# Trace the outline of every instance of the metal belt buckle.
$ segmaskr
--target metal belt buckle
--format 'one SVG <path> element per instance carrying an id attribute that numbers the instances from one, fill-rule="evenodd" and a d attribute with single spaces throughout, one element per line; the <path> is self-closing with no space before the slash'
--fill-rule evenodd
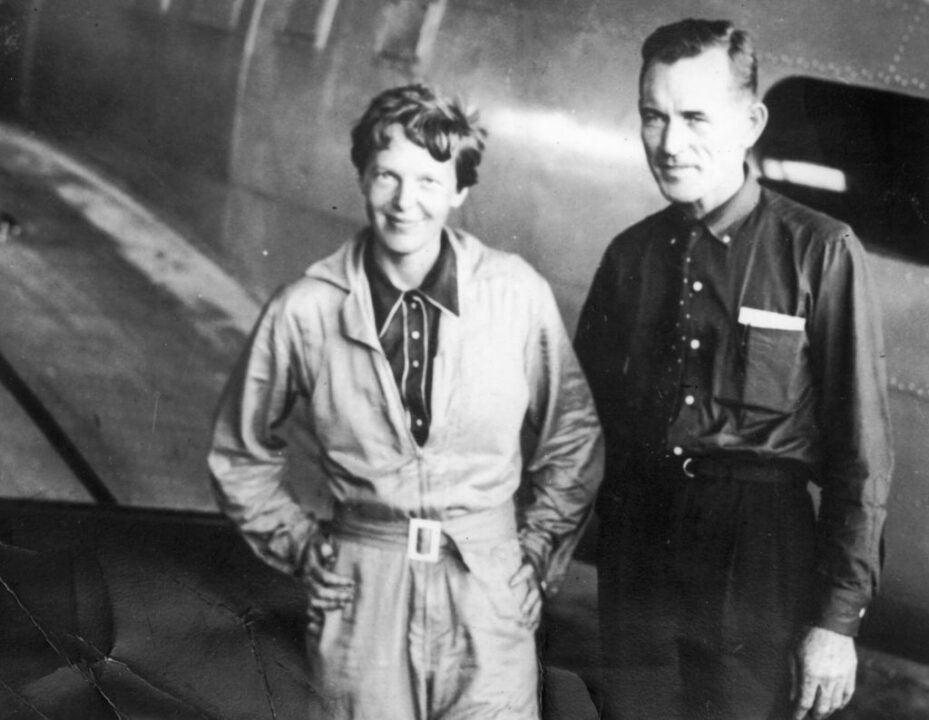
<path id="1" fill-rule="evenodd" d="M 408 539 L 408 559 L 434 563 L 438 561 L 442 534 L 442 525 L 440 521 L 415 518 L 410 519 Z M 419 549 L 424 545 L 420 542 L 425 533 L 427 537 L 425 551 Z"/>
<path id="2" fill-rule="evenodd" d="M 682 466 L 682 471 L 685 476 L 692 479 L 696 477 L 695 473 L 688 469 L 694 458 L 688 457 L 683 461 Z"/>

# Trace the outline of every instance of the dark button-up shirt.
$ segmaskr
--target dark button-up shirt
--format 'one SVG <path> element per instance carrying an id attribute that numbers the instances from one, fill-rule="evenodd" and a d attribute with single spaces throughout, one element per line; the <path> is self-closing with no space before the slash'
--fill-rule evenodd
<path id="1" fill-rule="evenodd" d="M 436 262 L 418 289 L 402 291 L 394 286 L 374 261 L 370 238 L 365 250 L 364 267 L 370 288 L 378 338 L 389 362 L 407 412 L 410 429 L 418 445 L 424 445 L 429 434 L 433 362 L 438 348 L 439 326 L 442 308 L 458 316 L 457 272 L 455 254 L 443 232 L 440 253 Z"/>
<path id="2" fill-rule="evenodd" d="M 577 352 L 590 380 L 607 439 L 607 474 L 603 494 L 616 494 L 631 454 L 636 466 L 676 456 L 705 457 L 806 467 L 822 487 L 817 568 L 820 585 L 814 623 L 852 635 L 876 586 L 879 569 L 879 545 L 892 464 L 882 340 L 875 293 L 860 244 L 848 226 L 763 188 L 751 177 L 731 200 L 696 223 L 672 206 L 640 222 L 613 240 L 603 259 L 578 325 Z"/>

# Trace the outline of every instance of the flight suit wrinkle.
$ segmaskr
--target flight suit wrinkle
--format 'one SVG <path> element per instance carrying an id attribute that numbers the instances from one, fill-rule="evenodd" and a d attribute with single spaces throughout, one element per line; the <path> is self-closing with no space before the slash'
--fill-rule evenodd
<path id="1" fill-rule="evenodd" d="M 434 435 L 434 442 L 441 447 L 447 444 L 457 431 L 453 409 L 457 402 L 458 386 L 454 379 L 461 376 L 460 360 L 462 351 L 462 325 L 459 315 L 443 309 L 439 328 L 438 349 L 433 360 L 433 378 L 431 398 L 432 411 L 430 425 L 430 434 Z"/>
<path id="2" fill-rule="evenodd" d="M 582 477 L 602 474 L 604 449 L 597 419 L 590 415 L 591 400 L 583 373 L 573 354 L 570 340 L 561 324 L 553 292 L 546 286 L 540 290 L 540 301 L 534 305 L 535 322 L 539 328 L 538 339 L 526 345 L 524 355 L 527 359 L 527 373 L 538 391 L 531 395 L 528 417 L 539 436 L 538 446 L 526 467 L 531 476 L 534 502 L 525 513 L 521 537 L 525 548 L 540 571 L 547 594 L 553 594 L 557 591 L 571 556 L 591 517 L 596 488 L 579 481 Z M 578 477 L 565 477 L 564 459 L 578 457 L 578 451 L 589 442 L 588 436 L 596 438 L 595 452 L 589 453 Z"/>
<path id="3" fill-rule="evenodd" d="M 274 432 L 292 411 L 295 397 L 300 391 L 287 367 L 288 360 L 299 352 L 286 340 L 288 333 L 279 331 L 284 322 L 272 303 L 263 314 L 263 320 L 252 334 L 251 342 L 256 351 L 251 355 L 243 352 L 232 374 L 244 383 L 263 388 L 265 392 L 237 394 L 235 384 L 228 384 L 219 404 L 227 410 L 214 415 L 215 441 L 208 459 L 212 470 L 211 481 L 220 509 L 245 530 L 244 537 L 252 549 L 270 565 L 281 572 L 292 573 L 299 567 L 310 537 L 317 529 L 317 519 L 300 508 L 291 489 L 284 482 L 286 455 L 284 441 Z M 218 476 L 224 478 L 223 487 L 219 486 Z"/>
<path id="4" fill-rule="evenodd" d="M 359 270 L 358 264 L 364 262 L 360 258 L 363 252 L 364 242 L 359 242 L 345 253 L 345 282 L 342 286 L 348 291 L 341 309 L 342 331 L 346 337 L 353 339 L 367 346 L 376 352 L 382 352 L 374 321 L 374 314 L 370 288 L 363 275 L 363 269 Z M 309 277 L 315 276 L 308 272 Z"/>

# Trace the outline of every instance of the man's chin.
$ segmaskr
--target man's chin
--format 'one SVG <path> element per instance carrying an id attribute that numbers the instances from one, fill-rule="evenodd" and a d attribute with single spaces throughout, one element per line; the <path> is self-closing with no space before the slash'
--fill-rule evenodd
<path id="1" fill-rule="evenodd" d="M 696 189 L 685 187 L 678 183 L 659 183 L 659 189 L 665 199 L 672 203 L 682 205 L 689 205 L 698 202 L 700 198 L 700 193 Z"/>

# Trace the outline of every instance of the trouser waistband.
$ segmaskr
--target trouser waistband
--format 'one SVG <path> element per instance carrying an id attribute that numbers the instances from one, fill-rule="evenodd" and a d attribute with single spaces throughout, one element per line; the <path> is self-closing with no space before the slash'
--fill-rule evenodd
<path id="1" fill-rule="evenodd" d="M 496 507 L 441 519 L 375 517 L 377 510 L 338 503 L 334 509 L 332 528 L 335 536 L 388 549 L 406 550 L 411 559 L 435 562 L 442 552 L 446 552 L 455 546 L 460 547 L 496 544 L 517 537 L 515 506 L 511 500 Z"/>
<path id="2" fill-rule="evenodd" d="M 784 484 L 805 482 L 809 480 L 811 473 L 809 468 L 798 463 L 771 461 L 757 461 L 685 456 L 679 457 L 671 456 L 661 464 L 667 469 L 680 474 L 683 478 L 770 484 Z"/>

